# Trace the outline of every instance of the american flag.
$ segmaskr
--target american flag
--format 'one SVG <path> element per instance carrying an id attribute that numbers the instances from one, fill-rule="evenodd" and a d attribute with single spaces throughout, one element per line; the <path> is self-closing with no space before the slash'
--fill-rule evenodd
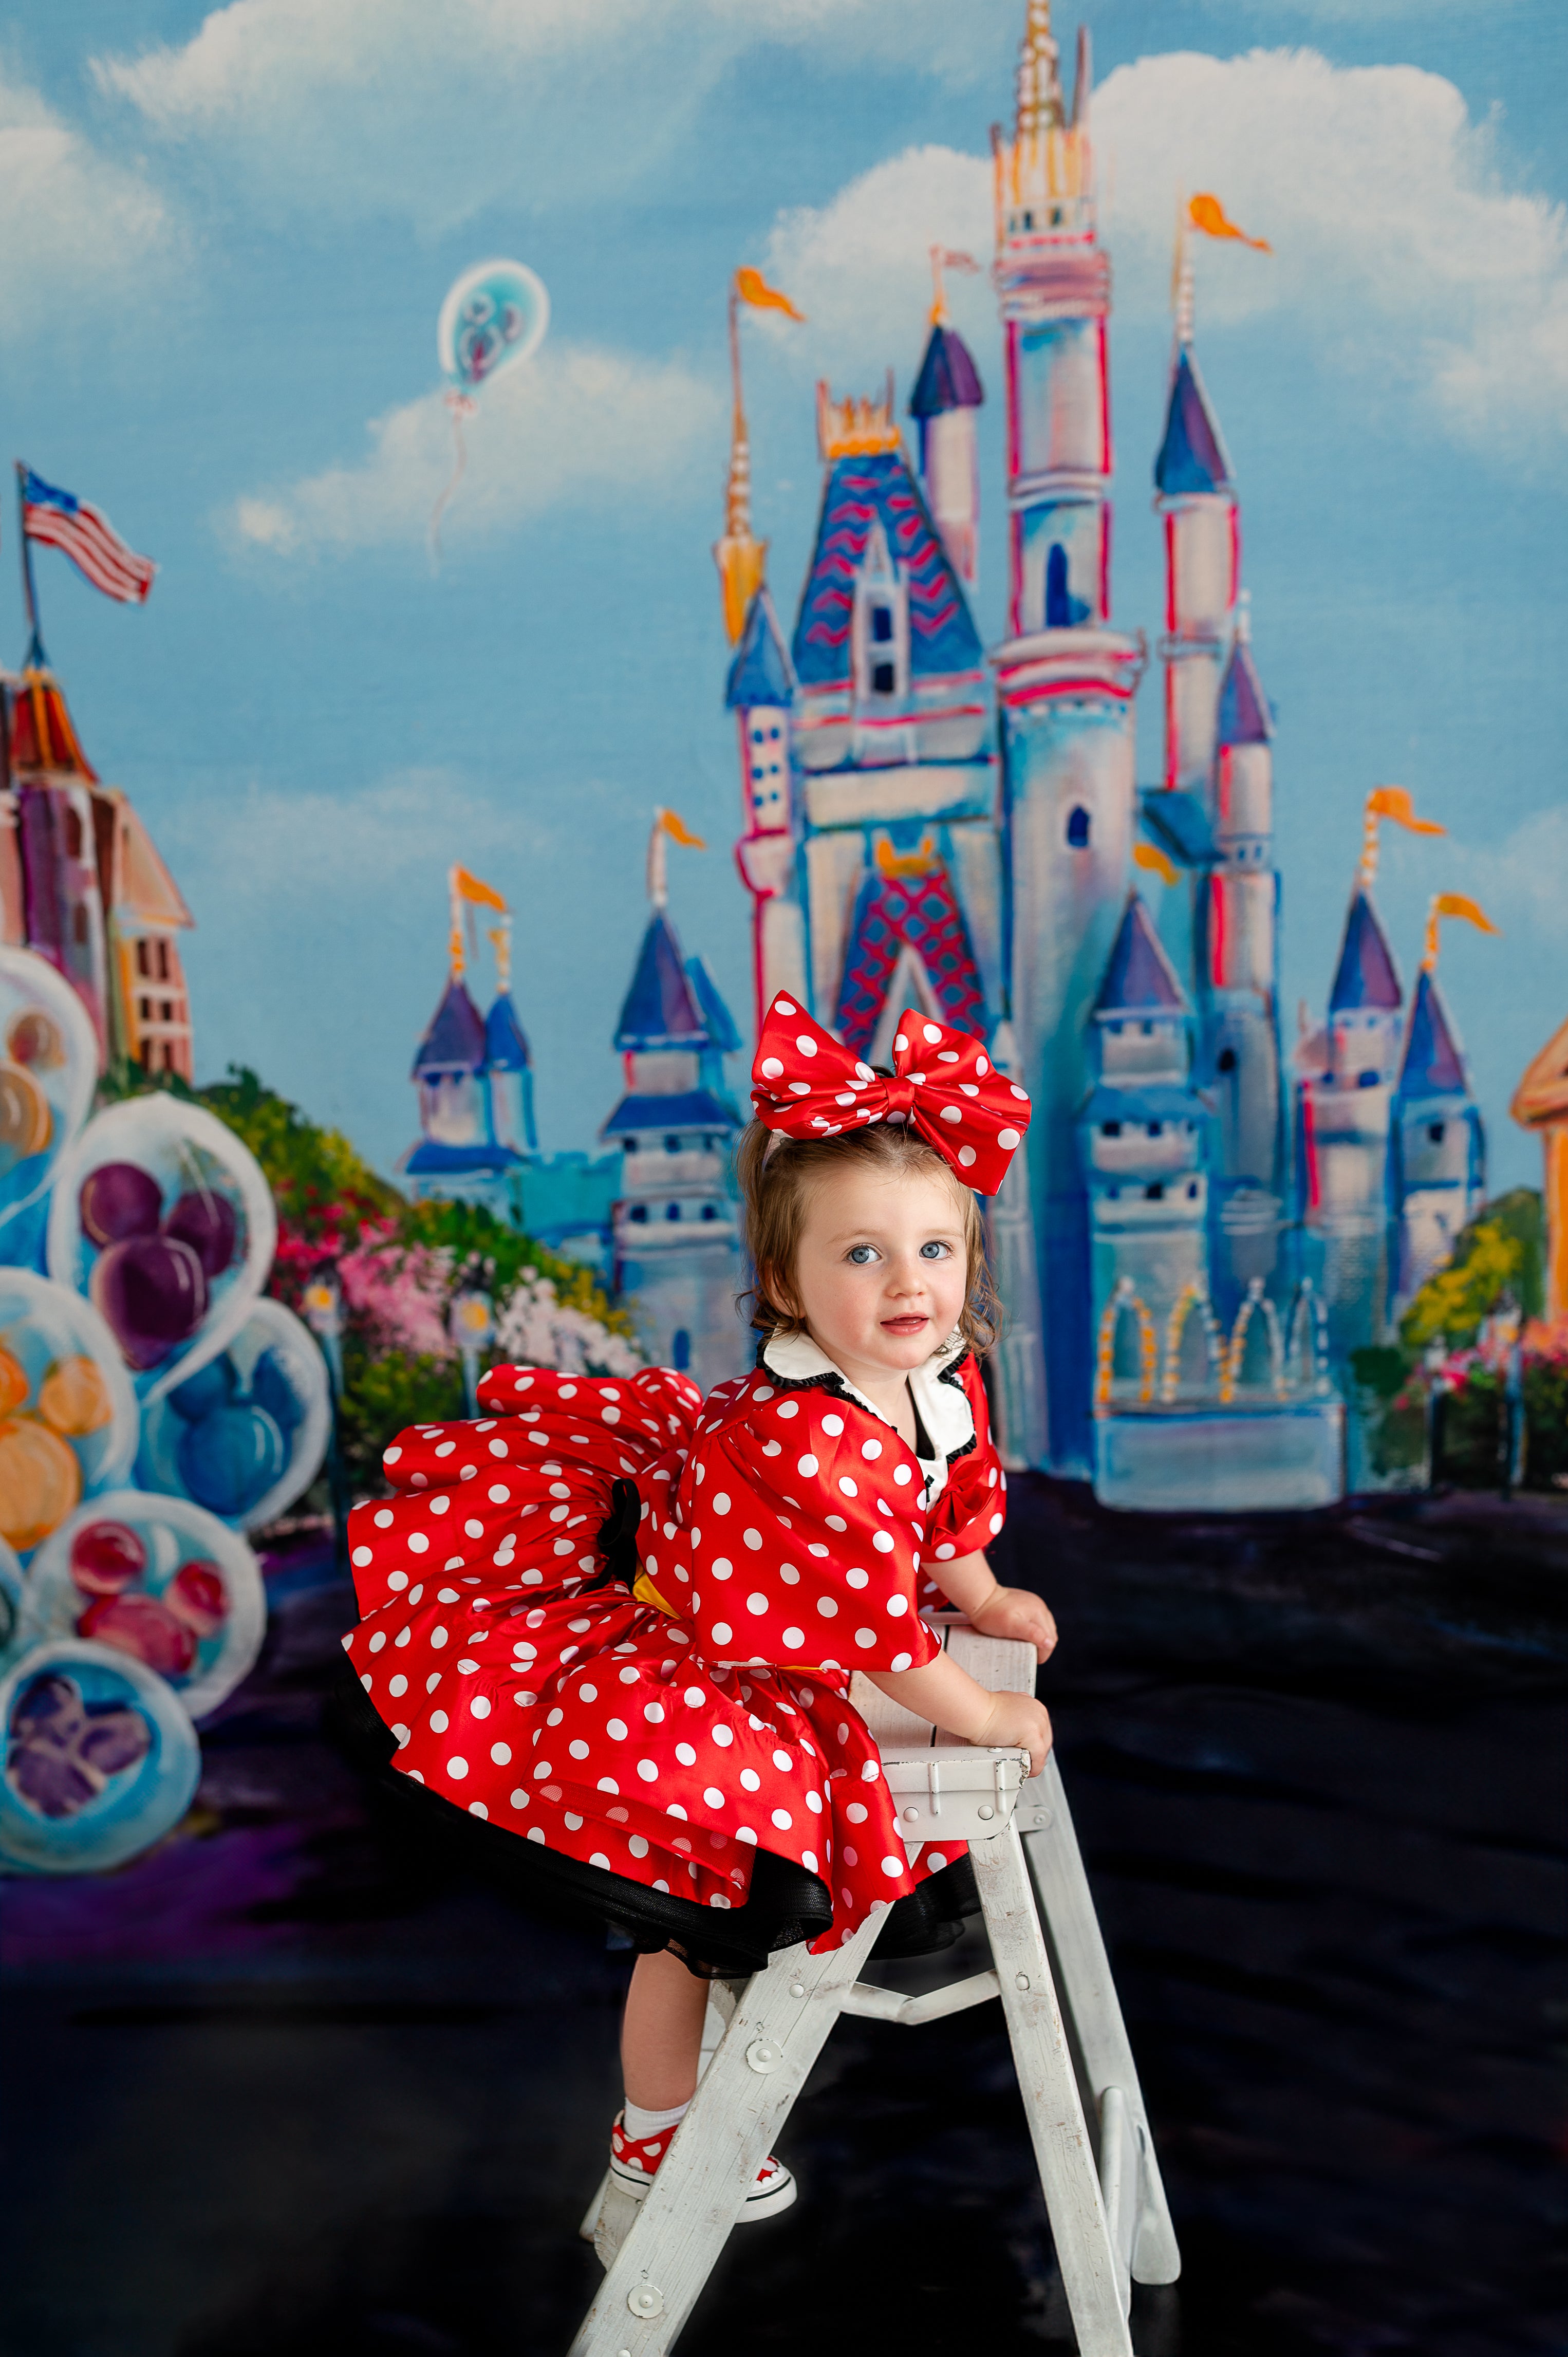
<path id="1" fill-rule="evenodd" d="M 23 473 L 22 500 L 23 530 L 27 539 L 62 549 L 94 587 L 121 602 L 145 602 L 157 570 L 154 562 L 134 552 L 114 530 L 102 511 L 68 491 L 50 486 L 29 468 Z"/>

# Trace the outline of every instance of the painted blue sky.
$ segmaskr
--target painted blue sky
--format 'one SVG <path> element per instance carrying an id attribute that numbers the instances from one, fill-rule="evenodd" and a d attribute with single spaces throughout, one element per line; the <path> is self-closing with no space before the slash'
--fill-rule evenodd
<path id="1" fill-rule="evenodd" d="M 543 1142 L 586 1145 L 618 1093 L 609 1040 L 642 920 L 642 851 L 651 805 L 671 803 L 714 847 L 673 854 L 672 914 L 746 1019 L 746 906 L 729 856 L 740 803 L 714 571 L 726 430 L 723 291 L 736 263 L 762 265 L 810 316 L 747 329 L 757 514 L 780 610 L 791 620 L 818 499 L 811 383 L 875 391 L 890 362 L 905 402 L 924 337 L 929 242 L 987 250 L 987 124 L 1007 112 L 1023 2 L 1015 0 L 81 0 L 70 10 L 0 12 L 0 384 L 16 456 L 100 504 L 163 569 L 145 610 L 110 607 L 51 554 L 39 558 L 45 634 L 91 759 L 136 798 L 199 920 L 188 951 L 201 1077 L 242 1060 L 389 1167 L 414 1127 L 407 1061 L 443 983 L 446 866 L 456 858 L 504 888 L 517 909 L 516 996 L 534 1048 Z M 1531 0 L 1085 0 L 1096 49 L 1095 133 L 1114 277 L 1115 619 L 1156 635 L 1163 611 L 1150 474 L 1166 382 L 1170 234 L 1177 188 L 1208 188 L 1276 251 L 1198 253 L 1198 350 L 1240 481 L 1256 657 L 1281 718 L 1276 766 L 1287 1016 L 1327 989 L 1369 786 L 1404 782 L 1448 841 L 1388 836 L 1380 897 L 1409 981 L 1431 890 L 1477 894 L 1506 937 L 1449 931 L 1442 974 L 1481 1083 L 1498 1184 L 1537 1177 L 1535 1152 L 1505 1111 L 1522 1064 L 1567 1013 L 1568 224 L 1560 95 L 1568 79 L 1568 11 Z M 545 347 L 486 396 L 436 574 L 424 529 L 450 454 L 434 348 L 439 300 L 459 268 L 512 253 L 548 282 L 554 315 Z M 1000 636 L 1003 547 L 998 403 L 983 411 L 983 629 Z M 995 396 L 995 320 L 984 281 L 954 282 L 953 311 Z M 1159 774 L 1157 679 L 1140 710 L 1140 776 Z M 20 596 L 5 588 L 0 630 L 21 654 Z"/>

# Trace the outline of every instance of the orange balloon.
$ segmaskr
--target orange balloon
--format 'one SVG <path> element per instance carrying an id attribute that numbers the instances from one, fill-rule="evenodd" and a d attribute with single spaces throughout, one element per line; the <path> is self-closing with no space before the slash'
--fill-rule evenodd
<path id="1" fill-rule="evenodd" d="M 111 1421 L 113 1411 L 105 1378 L 96 1362 L 91 1358 L 81 1354 L 57 1361 L 46 1374 L 38 1394 L 38 1415 L 53 1432 L 67 1437 L 82 1437 L 101 1429 Z"/>
<path id="2" fill-rule="evenodd" d="M 77 1458 L 67 1443 L 42 1425 L 26 1417 L 0 1423 L 0 1534 L 17 1552 L 26 1553 L 54 1531 L 76 1507 L 81 1496 L 82 1478 Z"/>
<path id="3" fill-rule="evenodd" d="M 31 1387 L 29 1378 L 20 1362 L 11 1351 L 0 1345 L 0 1416 L 9 1415 L 15 1409 L 25 1406 L 29 1397 Z"/>

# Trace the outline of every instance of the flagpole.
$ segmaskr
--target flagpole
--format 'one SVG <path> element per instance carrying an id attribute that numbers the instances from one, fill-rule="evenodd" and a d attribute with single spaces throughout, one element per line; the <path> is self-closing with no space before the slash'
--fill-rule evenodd
<path id="1" fill-rule="evenodd" d="M 26 525 L 26 485 L 28 470 L 25 463 L 17 459 L 15 463 L 17 484 L 18 522 L 24 597 L 29 636 L 24 668 L 47 669 L 47 660 L 39 633 L 37 597 L 29 538 Z"/>

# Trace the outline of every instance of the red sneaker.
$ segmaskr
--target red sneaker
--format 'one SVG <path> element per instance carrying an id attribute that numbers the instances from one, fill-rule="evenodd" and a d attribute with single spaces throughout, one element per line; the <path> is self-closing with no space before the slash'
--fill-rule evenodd
<path id="1" fill-rule="evenodd" d="M 639 2201 L 645 2195 L 676 2131 L 673 2126 L 645 2140 L 634 2142 L 625 2134 L 620 2115 L 612 2125 L 610 2173 L 615 2181 Z M 794 2204 L 798 2186 L 790 2171 L 771 2154 L 763 2164 L 736 2222 L 749 2222 L 779 2212 Z"/>

